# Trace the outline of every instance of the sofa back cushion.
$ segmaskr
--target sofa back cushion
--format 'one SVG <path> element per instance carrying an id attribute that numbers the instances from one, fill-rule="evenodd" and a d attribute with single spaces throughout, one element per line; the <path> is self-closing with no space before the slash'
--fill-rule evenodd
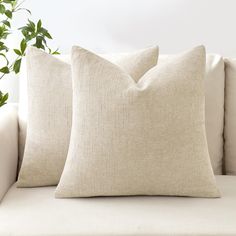
<path id="1" fill-rule="evenodd" d="M 205 100 L 206 116 L 205 118 L 206 122 L 206 130 L 209 152 L 213 169 L 215 174 L 222 174 L 223 147 L 223 136 L 224 114 L 224 62 L 221 56 L 212 54 L 208 54 L 206 57 L 206 71 L 205 90 L 206 102 Z M 19 113 L 19 163 L 21 164 L 23 157 L 25 142 L 27 127 L 27 82 L 26 69 L 23 62 L 22 71 L 20 77 L 20 90 Z M 171 59 L 174 55 L 160 55 L 159 58 L 158 63 L 161 64 Z M 113 55 L 108 55 L 120 63 L 122 62 L 122 54 Z M 68 63 L 70 63 L 70 56 L 64 55 L 59 57 Z"/>
<path id="2" fill-rule="evenodd" d="M 225 170 L 226 174 L 231 175 L 236 175 L 236 59 L 232 59 L 226 58 L 225 61 L 225 95 L 226 93 L 225 100 L 225 127 L 224 131 L 225 145 Z"/>

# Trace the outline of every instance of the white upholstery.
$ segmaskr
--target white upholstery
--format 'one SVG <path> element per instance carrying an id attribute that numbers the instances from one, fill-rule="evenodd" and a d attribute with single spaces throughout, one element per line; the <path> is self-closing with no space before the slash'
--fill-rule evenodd
<path id="1" fill-rule="evenodd" d="M 17 109 L 15 105 L 6 105 L 0 109 L 0 201 L 11 185 L 15 182 L 16 178 L 17 163 L 18 151 L 18 128 L 17 113 Z"/>
<path id="2" fill-rule="evenodd" d="M 173 197 L 109 197 L 66 199 L 55 199 L 54 196 L 55 187 L 48 187 L 25 189 L 18 189 L 13 185 L 0 206 L 0 236 L 90 236 L 94 235 L 105 236 L 119 235 L 148 236 L 184 235 L 213 236 L 217 235 L 222 236 L 236 235 L 236 176 L 217 176 L 217 183 L 221 190 L 222 198 L 216 199 Z"/>
<path id="3" fill-rule="evenodd" d="M 236 142 L 236 59 L 229 58 L 225 58 L 225 89 L 226 93 L 225 100 L 225 122 L 224 135 L 225 141 L 224 145 L 225 155 L 225 170 L 226 174 L 231 175 L 236 175 Z"/>
<path id="4" fill-rule="evenodd" d="M 53 236 L 107 235 L 112 236 L 116 235 L 164 236 L 176 235 L 180 236 L 184 235 L 213 236 L 217 235 L 224 236 L 236 236 L 236 176 L 217 176 L 217 182 L 222 194 L 222 198 L 218 199 L 213 199 L 162 197 L 116 197 L 77 199 L 55 199 L 54 196 L 55 187 L 50 187 L 27 189 L 18 189 L 13 185 L 0 204 L 0 236 L 44 236 L 48 235 Z M 0 200 L 15 179 L 17 160 L 17 121 L 14 110 L 6 106 L 1 108 L 0 117 Z M 218 142 L 221 143 L 220 139 L 222 131 L 222 117 L 218 115 L 222 114 L 222 101 L 224 85 L 224 80 L 220 79 L 207 85 L 210 91 L 211 103 L 209 103 L 212 113 L 207 122 L 212 125 L 211 130 L 217 129 L 213 135 Z M 214 74 L 218 76 L 222 75 L 220 68 L 222 66 L 221 59 L 211 59 L 212 66 L 219 65 L 219 69 L 215 70 Z M 222 151 L 220 145 L 219 148 L 212 149 L 217 155 L 221 155 Z M 217 104 L 218 109 L 215 114 L 213 104 Z M 22 110 L 21 115 L 26 113 Z M 212 76 L 212 80 L 217 77 Z M 24 94 L 24 90 L 21 90 L 22 94 Z"/>
<path id="5" fill-rule="evenodd" d="M 55 199 L 54 196 L 55 187 L 51 187 L 24 189 L 18 189 L 13 185 L 0 204 L 0 236 L 79 236 L 83 235 L 112 236 L 130 235 L 137 236 L 171 236 L 175 235 L 182 236 L 188 236 L 192 235 L 197 236 L 236 236 L 236 176 L 217 176 L 217 182 L 222 194 L 222 198 L 215 199 L 173 197 L 109 197 L 78 199 Z M 1 108 L 4 113 L 0 112 L 0 200 L 15 179 L 17 160 L 17 122 L 14 111 L 7 107 Z M 222 98 L 224 95 L 224 80 L 221 79 L 211 83 L 210 80 L 208 86 L 210 92 L 211 104 L 209 103 L 212 112 L 207 122 L 212 125 L 211 130 L 217 129 L 213 135 L 218 142 L 221 143 L 220 136 L 222 139 L 222 117 L 218 115 L 222 114 Z M 221 60 L 212 59 L 212 66 L 217 65 L 222 68 Z M 221 156 L 222 150 L 220 145 L 218 153 L 216 148 L 211 150 Z M 217 69 L 214 74 L 222 76 L 222 71 Z M 215 104 L 219 108 L 215 114 L 212 104 Z M 24 89 L 20 91 L 24 94 Z M 22 110 L 22 114 L 27 114 Z M 21 129 L 25 132 L 25 127 Z M 212 80 L 216 77 L 212 76 Z"/>

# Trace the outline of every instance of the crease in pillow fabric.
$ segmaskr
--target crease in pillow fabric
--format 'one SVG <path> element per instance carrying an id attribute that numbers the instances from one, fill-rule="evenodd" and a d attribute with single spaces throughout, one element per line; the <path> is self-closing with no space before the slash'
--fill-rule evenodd
<path id="1" fill-rule="evenodd" d="M 72 107 L 72 91 L 71 68 L 70 64 L 60 59 L 46 53 L 36 48 L 32 47 L 27 51 L 26 61 L 27 65 L 28 118 L 27 127 L 27 134 L 23 162 L 19 175 L 17 187 L 31 187 L 57 185 L 64 167 L 65 160 L 67 155 L 71 131 Z M 115 63 L 136 79 L 143 75 L 149 69 L 157 64 L 158 52 L 158 47 L 151 47 L 146 49 L 120 55 L 103 55 L 107 58 Z"/>
<path id="2" fill-rule="evenodd" d="M 137 81 L 117 66 L 93 53 L 79 47 L 73 47 L 72 52 L 73 107 L 73 117 L 71 137 L 69 150 L 64 170 L 55 194 L 57 198 L 76 197 L 137 195 L 159 195 L 205 197 L 219 197 L 220 193 L 216 185 L 214 176 L 210 161 L 205 133 L 204 90 L 205 64 L 205 48 L 200 46 L 176 56 L 166 63 L 160 66 L 155 66 L 146 73 Z"/>

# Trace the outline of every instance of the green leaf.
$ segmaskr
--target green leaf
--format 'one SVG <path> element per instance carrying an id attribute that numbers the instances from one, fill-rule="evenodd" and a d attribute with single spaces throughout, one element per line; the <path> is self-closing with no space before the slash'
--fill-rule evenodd
<path id="1" fill-rule="evenodd" d="M 46 31 L 46 29 L 42 27 L 39 31 L 41 33 L 46 37 L 50 39 L 52 39 L 52 37 L 49 33 L 47 29 Z"/>
<path id="2" fill-rule="evenodd" d="M 8 66 L 9 62 L 5 54 L 1 53 L 0 52 L 0 56 L 4 58 Z"/>
<path id="3" fill-rule="evenodd" d="M 22 26 L 21 33 L 22 33 L 24 37 L 28 37 L 28 31 L 24 28 Z"/>
<path id="4" fill-rule="evenodd" d="M 6 39 L 7 37 L 10 33 L 8 32 L 4 32 L 1 36 L 2 39 Z"/>
<path id="5" fill-rule="evenodd" d="M 37 36 L 36 39 L 36 41 L 34 45 L 32 45 L 38 47 L 36 48 L 40 48 L 44 50 L 45 50 L 45 48 L 43 44 L 43 42 L 45 39 L 41 36 Z"/>
<path id="6" fill-rule="evenodd" d="M 12 12 L 10 10 L 6 10 L 5 13 L 6 16 L 11 19 L 12 17 Z"/>
<path id="7" fill-rule="evenodd" d="M 58 47 L 54 52 L 50 53 L 53 55 L 59 55 L 60 53 Z"/>
<path id="8" fill-rule="evenodd" d="M 16 74 L 19 73 L 21 65 L 21 60 L 23 59 L 19 59 L 15 61 L 13 66 L 13 70 Z"/>
<path id="9" fill-rule="evenodd" d="M 3 94 L 0 90 L 0 107 L 6 104 L 6 102 L 8 99 L 8 92 L 7 94 Z"/>
<path id="10" fill-rule="evenodd" d="M 28 24 L 27 24 L 34 32 L 35 30 L 35 23 L 32 21 L 28 19 Z"/>
<path id="11" fill-rule="evenodd" d="M 10 22 L 8 20 L 4 20 L 1 22 L 10 28 L 11 26 Z"/>
<path id="12" fill-rule="evenodd" d="M 5 66 L 1 68 L 0 71 L 1 73 L 6 74 L 10 73 L 9 68 L 6 66 Z"/>
<path id="13" fill-rule="evenodd" d="M 22 54 L 20 50 L 16 49 L 14 49 L 14 51 L 17 55 L 21 56 Z"/>
<path id="14" fill-rule="evenodd" d="M 17 11 L 27 11 L 31 16 L 31 11 L 29 9 L 23 8 L 17 8 L 16 12 Z"/>
<path id="15" fill-rule="evenodd" d="M 29 19 L 27 25 L 20 28 L 18 29 L 21 30 L 22 34 L 27 34 L 29 37 L 30 34 L 34 34 L 35 32 L 35 24 L 31 21 Z"/>
<path id="16" fill-rule="evenodd" d="M 4 14 L 6 9 L 5 10 L 5 6 L 2 4 L 0 4 L 0 14 Z"/>
<path id="17" fill-rule="evenodd" d="M 47 37 L 47 38 L 52 39 L 52 36 L 47 32 L 43 34 Z"/>
<path id="18" fill-rule="evenodd" d="M 3 42 L 0 42 L 0 51 L 6 51 L 6 53 L 9 49 L 5 46 Z"/>
<path id="19" fill-rule="evenodd" d="M 3 0 L 4 3 L 8 3 L 17 2 L 17 0 Z"/>
<path id="20" fill-rule="evenodd" d="M 0 24 L 0 39 L 3 40 L 1 39 L 6 39 L 7 35 L 9 35 L 10 32 L 9 31 L 3 23 L 1 26 Z"/>
<path id="21" fill-rule="evenodd" d="M 32 29 L 28 26 L 28 23 L 27 26 L 24 26 L 17 29 L 19 30 L 23 30 L 28 31 Z"/>
<path id="22" fill-rule="evenodd" d="M 21 51 L 22 56 L 23 55 L 27 46 L 26 40 L 24 39 L 23 38 L 20 45 Z"/>
<path id="23" fill-rule="evenodd" d="M 42 23 L 41 19 L 40 19 L 37 24 L 37 31 L 42 27 Z"/>
<path id="24" fill-rule="evenodd" d="M 12 9 L 16 10 L 15 9 L 18 3 L 18 0 L 6 0 L 12 2 L 10 3 L 12 7 Z M 19 5 L 18 4 L 18 8 L 24 1 L 25 0 L 21 1 Z"/>

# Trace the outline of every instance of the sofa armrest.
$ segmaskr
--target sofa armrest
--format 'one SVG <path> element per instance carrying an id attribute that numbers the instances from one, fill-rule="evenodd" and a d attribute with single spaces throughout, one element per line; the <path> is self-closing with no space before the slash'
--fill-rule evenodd
<path id="1" fill-rule="evenodd" d="M 18 127 L 17 108 L 15 104 L 10 104 L 4 106 L 0 108 L 0 201 L 8 190 L 11 185 L 16 181 L 17 166 L 18 160 Z"/>

